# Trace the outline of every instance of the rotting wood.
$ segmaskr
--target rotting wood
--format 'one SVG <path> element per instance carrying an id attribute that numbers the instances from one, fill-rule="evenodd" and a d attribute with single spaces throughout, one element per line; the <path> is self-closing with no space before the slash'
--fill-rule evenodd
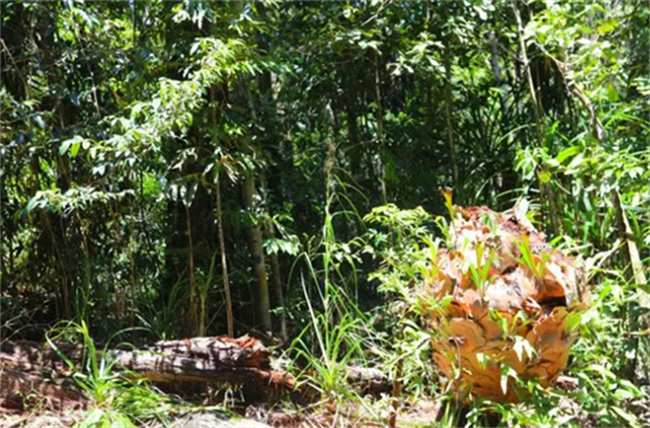
<path id="1" fill-rule="evenodd" d="M 44 408 L 51 408 L 57 410 L 72 410 L 85 408 L 87 400 L 82 394 L 67 382 L 55 382 L 40 375 L 2 367 L 0 371 L 0 409 L 17 409 L 32 408 L 38 405 Z"/>
<path id="2" fill-rule="evenodd" d="M 290 394 L 299 391 L 295 378 L 283 371 L 271 369 L 270 361 L 271 351 L 254 338 L 247 336 L 234 339 L 226 336 L 157 342 L 152 345 L 132 350 L 115 349 L 107 352 L 109 358 L 116 362 L 116 366 L 124 370 L 126 376 L 135 374 L 156 383 L 205 383 L 210 382 L 240 385 L 244 388 L 265 394 Z M 51 396 L 57 399 L 73 397 L 65 389 L 50 387 L 48 378 L 53 375 L 64 377 L 72 372 L 60 355 L 50 347 L 28 341 L 4 342 L 0 348 L 0 365 L 2 372 L 2 390 L 0 394 L 4 399 L 31 393 L 43 397 Z M 83 347 L 67 344 L 58 344 L 59 351 L 76 365 L 81 367 L 84 357 Z M 20 379 L 28 379 L 35 387 L 30 387 L 28 382 Z"/>
<path id="3" fill-rule="evenodd" d="M 158 342 L 152 345 L 132 350 L 109 350 L 108 355 L 122 368 L 133 371 L 156 382 L 211 382 L 258 383 L 263 387 L 266 380 L 268 388 L 295 388 L 295 380 L 281 371 L 273 371 L 270 367 L 271 351 L 254 338 L 247 336 L 234 339 L 226 336 L 220 337 L 208 337 Z M 4 342 L 0 350 L 0 362 L 3 366 L 25 371 L 44 370 L 62 371 L 68 369 L 65 363 L 55 351 L 49 347 L 43 347 L 35 341 Z M 80 346 L 64 345 L 57 345 L 62 353 L 74 363 L 80 363 L 83 358 L 83 350 Z"/>

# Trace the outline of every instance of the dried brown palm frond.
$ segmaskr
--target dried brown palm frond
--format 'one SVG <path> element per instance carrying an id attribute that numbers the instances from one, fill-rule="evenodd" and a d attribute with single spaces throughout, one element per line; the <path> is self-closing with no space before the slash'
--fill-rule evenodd
<path id="1" fill-rule="evenodd" d="M 543 387 L 552 383 L 567 365 L 571 346 L 576 338 L 575 327 L 587 299 L 584 293 L 585 276 L 570 258 L 550 247 L 525 216 L 525 205 L 521 204 L 509 211 L 500 214 L 484 207 L 453 208 L 449 248 L 438 251 L 428 279 L 420 292 L 424 310 L 424 320 L 429 329 L 437 333 L 432 342 L 435 364 L 449 380 L 449 387 L 465 400 L 475 396 L 502 402 L 519 401 L 512 375 L 516 374 L 521 379 L 537 378 Z"/>

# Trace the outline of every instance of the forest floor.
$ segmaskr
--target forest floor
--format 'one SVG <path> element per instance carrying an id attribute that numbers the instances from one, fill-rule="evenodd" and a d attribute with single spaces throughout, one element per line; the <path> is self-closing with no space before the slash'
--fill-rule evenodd
<path id="1" fill-rule="evenodd" d="M 151 421 L 141 426 L 152 428 L 210 428 L 263 428 L 280 427 L 284 428 L 367 427 L 380 427 L 389 426 L 391 410 L 388 406 L 384 406 L 384 413 L 379 417 L 368 413 L 360 403 L 348 406 L 346 410 L 329 406 L 320 406 L 316 409 L 279 406 L 270 410 L 264 405 L 252 405 L 240 407 L 240 414 L 218 410 L 213 407 L 198 408 L 170 413 L 165 420 Z M 33 410 L 17 413 L 3 413 L 0 408 L 0 428 L 39 428 L 43 427 L 60 428 L 76 426 L 85 426 L 89 414 L 82 410 L 67 411 Z M 415 404 L 400 408 L 394 426 L 404 428 L 412 427 L 419 428 L 439 426 L 443 408 L 441 400 L 424 398 Z M 560 404 L 565 412 L 574 414 L 581 427 L 588 428 L 598 426 L 598 418 L 582 414 L 580 404 L 570 400 L 563 400 Z M 637 418 L 647 424 L 650 419 L 650 396 L 636 403 Z M 502 425 L 500 419 L 495 415 L 490 426 Z M 376 400 L 368 400 L 367 406 L 376 406 Z M 118 428 L 120 424 L 111 426 Z"/>
<path id="2" fill-rule="evenodd" d="M 279 409 L 269 410 L 261 406 L 247 406 L 243 415 L 227 415 L 221 411 L 197 409 L 170 415 L 167 421 L 153 421 L 143 425 L 150 428 L 206 428 L 210 427 L 225 428 L 269 428 L 274 427 L 301 428 L 342 427 L 381 427 L 387 424 L 372 419 L 362 411 L 352 414 L 340 410 L 323 408 L 319 410 L 297 409 Z M 19 427 L 28 428 L 37 428 L 44 427 L 61 428 L 83 425 L 88 415 L 84 410 L 67 411 L 35 410 L 11 414 L 0 415 L 0 427 L 9 428 Z M 433 426 L 440 410 L 440 403 L 433 400 L 423 400 L 416 405 L 402 411 L 396 419 L 395 427 L 422 427 Z M 387 413 L 386 420 L 390 417 Z"/>

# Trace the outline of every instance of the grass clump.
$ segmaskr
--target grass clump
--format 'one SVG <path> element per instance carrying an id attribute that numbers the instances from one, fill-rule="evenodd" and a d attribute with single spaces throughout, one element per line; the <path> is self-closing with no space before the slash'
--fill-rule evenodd
<path id="1" fill-rule="evenodd" d="M 110 340 L 99 350 L 90 334 L 86 322 L 61 322 L 45 336 L 49 346 L 61 357 L 72 372 L 72 378 L 89 401 L 89 406 L 84 415 L 84 419 L 74 426 L 81 428 L 135 427 L 151 421 L 166 421 L 171 408 L 171 401 L 163 394 L 155 389 L 147 382 L 134 373 L 116 366 L 116 361 L 109 351 Z M 77 365 L 56 345 L 64 342 L 78 344 L 82 351 L 81 364 Z M 116 347 L 131 345 L 121 342 Z"/>

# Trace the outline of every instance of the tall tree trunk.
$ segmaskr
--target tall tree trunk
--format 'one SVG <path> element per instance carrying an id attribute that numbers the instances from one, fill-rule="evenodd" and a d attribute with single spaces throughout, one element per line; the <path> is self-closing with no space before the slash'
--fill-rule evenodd
<path id="1" fill-rule="evenodd" d="M 244 208 L 249 214 L 250 218 L 246 229 L 249 248 L 253 261 L 253 268 L 257 281 L 257 287 L 254 300 L 256 317 L 256 321 L 266 332 L 272 332 L 269 291 L 267 271 L 264 256 L 262 226 L 257 214 L 258 202 L 260 198 L 256 188 L 255 172 L 263 176 L 262 171 L 247 171 L 242 188 L 242 199 Z M 253 123 L 265 126 L 266 110 L 261 122 L 257 115 L 252 94 L 245 81 L 243 89 L 246 98 Z M 258 86 L 262 94 L 272 99 L 271 77 L 270 72 L 260 74 Z M 263 58 L 268 52 L 268 44 L 262 34 L 257 34 L 258 50 Z M 261 149 L 249 141 L 248 151 L 252 153 L 258 153 Z M 264 17 L 266 13 L 265 5 L 261 2 L 257 4 L 260 16 Z M 242 13 L 244 1 L 235 1 L 235 9 Z M 275 130 L 270 128 L 269 132 L 272 136 Z"/>
<path id="2" fill-rule="evenodd" d="M 350 172 L 356 183 L 361 183 L 364 178 L 364 174 L 362 166 L 363 155 L 363 151 L 359 143 L 359 130 L 357 120 L 358 116 L 355 107 L 355 100 L 349 92 L 345 101 L 346 119 L 348 142 L 348 146 L 350 161 Z"/>
<path id="3" fill-rule="evenodd" d="M 267 70 L 259 75 L 258 82 L 260 92 L 262 99 L 262 119 L 265 129 L 265 145 L 269 147 L 278 147 L 278 152 L 282 152 L 280 147 L 282 139 L 277 127 L 278 115 L 271 71 Z M 287 339 L 286 319 L 284 308 L 283 286 L 277 253 L 269 254 L 269 260 L 271 267 L 271 286 L 270 295 L 272 308 L 281 310 L 273 318 L 273 324 L 283 340 Z M 257 38 L 260 55 L 265 58 L 268 54 L 269 48 L 268 41 L 263 33 L 259 33 Z M 275 236 L 274 227 L 271 220 L 266 220 L 263 225 L 266 236 L 270 238 Z M 261 1 L 258 7 L 261 20 L 266 20 L 266 13 L 267 9 Z M 266 190 L 265 195 L 269 195 L 269 186 L 263 173 L 259 184 Z M 266 170 L 281 176 L 281 172 L 277 170 L 277 166 L 272 165 Z M 264 206 L 267 216 L 271 215 L 268 202 Z"/>
<path id="4" fill-rule="evenodd" d="M 252 257 L 253 269 L 257 282 L 254 301 L 255 307 L 256 322 L 266 331 L 272 331 L 270 311 L 270 302 L 266 268 L 264 258 L 263 241 L 262 232 L 259 224 L 255 218 L 255 209 L 256 201 L 259 197 L 255 185 L 255 179 L 252 172 L 247 172 L 242 187 L 242 201 L 244 209 L 250 214 L 250 218 L 246 227 L 246 231 L 249 249 Z"/>
<path id="5" fill-rule="evenodd" d="M 491 67 L 498 86 L 501 91 L 501 95 L 500 99 L 501 103 L 501 113 L 506 129 L 508 129 L 508 117 L 506 114 L 508 93 L 507 95 L 508 87 L 504 83 L 501 71 L 500 61 L 498 47 L 498 41 L 495 32 L 490 32 L 489 40 L 491 51 Z"/>
<path id="6" fill-rule="evenodd" d="M 264 257 L 263 240 L 263 236 L 261 227 L 257 213 L 257 208 L 260 197 L 256 188 L 255 171 L 246 171 L 244 181 L 242 187 L 242 200 L 243 206 L 250 216 L 246 229 L 249 249 L 253 260 L 253 269 L 257 282 L 254 301 L 256 319 L 256 323 L 266 331 L 272 331 L 272 324 L 271 320 L 269 291 L 267 273 Z M 254 123 L 258 123 L 258 119 L 254 104 L 252 94 L 244 82 L 244 91 L 247 101 L 251 117 Z M 249 139 L 247 150 L 251 153 L 257 153 L 259 148 L 254 146 L 252 141 Z"/>
<path id="7" fill-rule="evenodd" d="M 280 268 L 279 257 L 277 253 L 273 253 L 269 255 L 269 260 L 271 267 L 272 278 L 271 289 L 271 301 L 273 309 L 280 309 L 280 310 L 273 320 L 277 332 L 283 340 L 287 340 L 288 336 L 287 332 L 286 317 L 284 310 L 284 302 L 283 283 Z M 270 219 L 265 222 L 265 232 L 268 237 L 275 237 L 274 227 Z"/>

